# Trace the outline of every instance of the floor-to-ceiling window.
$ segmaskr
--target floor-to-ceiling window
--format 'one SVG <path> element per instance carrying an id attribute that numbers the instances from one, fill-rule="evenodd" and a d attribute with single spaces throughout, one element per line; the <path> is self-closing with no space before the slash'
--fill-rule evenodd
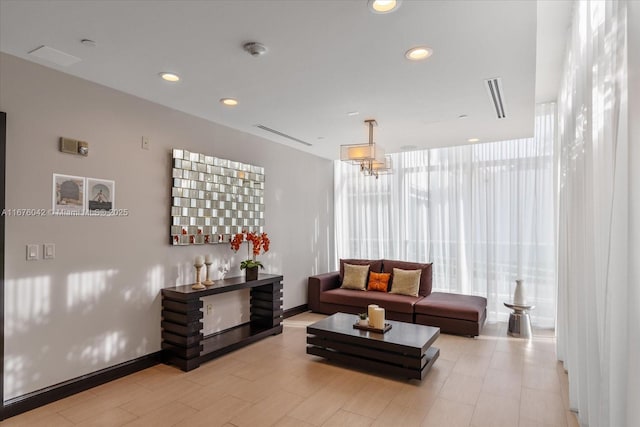
<path id="1" fill-rule="evenodd" d="M 335 199 L 337 255 L 342 258 L 383 258 L 433 262 L 433 290 L 487 296 L 490 320 L 505 320 L 508 313 L 502 302 L 510 300 L 515 279 L 524 279 L 530 302 L 537 306 L 533 316 L 537 326 L 552 328 L 555 324 L 556 296 L 554 226 L 554 168 L 555 104 L 538 105 L 535 121 L 535 134 L 532 138 L 392 154 L 393 174 L 380 176 L 378 180 L 360 173 L 358 167 L 337 161 L 335 167 Z"/>

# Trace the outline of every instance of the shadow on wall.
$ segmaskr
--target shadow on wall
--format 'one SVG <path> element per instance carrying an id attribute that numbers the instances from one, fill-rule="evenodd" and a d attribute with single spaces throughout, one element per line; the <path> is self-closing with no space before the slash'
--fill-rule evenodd
<path id="1" fill-rule="evenodd" d="M 51 279 L 45 276 L 5 281 L 5 340 L 9 340 L 14 336 L 28 334 L 31 329 L 41 327 L 51 321 Z M 4 389 L 5 397 L 15 396 L 17 391 L 23 389 L 31 378 L 37 380 L 40 375 L 32 362 L 25 357 L 14 353 L 12 347 L 8 346 L 5 348 L 4 363 Z M 38 358 L 46 357 L 47 348 L 43 348 Z"/>
<path id="2" fill-rule="evenodd" d="M 330 225 L 322 226 L 320 215 L 315 215 L 313 222 L 313 235 L 310 241 L 310 249 L 313 256 L 313 264 L 309 275 L 315 275 L 332 271 L 336 268 L 335 261 L 335 248 L 334 236 L 331 235 L 331 229 Z M 331 199 L 332 193 L 325 193 L 325 203 L 324 210 L 325 220 L 333 224 L 333 207 Z M 325 241 L 325 247 L 319 247 L 320 242 Z"/>
<path id="3" fill-rule="evenodd" d="M 5 398 L 9 399 L 73 378 L 157 351 L 160 339 L 160 290 L 165 286 L 164 266 L 154 266 L 147 271 L 145 280 L 138 285 L 116 286 L 119 271 L 114 269 L 78 272 L 68 274 L 64 286 L 55 283 L 50 276 L 40 276 L 5 281 L 5 339 L 9 345 L 5 347 Z M 133 323 L 149 318 L 153 318 L 148 324 L 157 325 L 157 340 L 149 339 L 148 329 L 132 327 Z"/>

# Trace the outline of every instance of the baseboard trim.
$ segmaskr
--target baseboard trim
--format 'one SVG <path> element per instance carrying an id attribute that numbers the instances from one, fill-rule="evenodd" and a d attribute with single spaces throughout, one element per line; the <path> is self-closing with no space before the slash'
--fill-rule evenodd
<path id="1" fill-rule="evenodd" d="M 162 352 L 159 351 L 148 355 L 107 368 L 52 386 L 17 397 L 4 402 L 3 413 L 4 419 L 12 417 L 89 389 L 150 367 L 160 363 Z M 307 311 L 309 306 L 306 304 L 284 310 L 283 316 L 285 319 Z"/>
<path id="2" fill-rule="evenodd" d="M 88 374 L 39 390 L 14 398 L 4 402 L 3 415 L 6 419 L 86 390 L 150 367 L 160 363 L 161 359 L 161 352 L 157 352 Z"/>
<path id="3" fill-rule="evenodd" d="M 309 310 L 308 305 L 309 304 L 305 304 L 303 305 L 302 305 L 285 310 L 284 309 L 283 318 L 286 319 L 295 315 L 305 312 Z"/>

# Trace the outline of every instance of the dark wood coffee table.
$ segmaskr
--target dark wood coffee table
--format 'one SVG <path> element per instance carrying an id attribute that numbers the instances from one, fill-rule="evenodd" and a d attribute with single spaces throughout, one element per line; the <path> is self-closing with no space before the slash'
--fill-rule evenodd
<path id="1" fill-rule="evenodd" d="M 344 313 L 337 313 L 307 327 L 307 353 L 339 362 L 377 371 L 386 374 L 422 380 L 439 355 L 439 349 L 431 346 L 440 334 L 440 328 L 388 320 L 384 323 L 392 324 L 392 328 L 385 334 L 354 329 L 353 325 L 357 322 L 358 316 Z"/>

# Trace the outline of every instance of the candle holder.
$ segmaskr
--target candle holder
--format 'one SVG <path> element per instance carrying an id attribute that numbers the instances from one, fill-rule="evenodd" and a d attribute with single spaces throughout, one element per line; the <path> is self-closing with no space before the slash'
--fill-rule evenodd
<path id="1" fill-rule="evenodd" d="M 193 264 L 196 269 L 196 281 L 197 282 L 192 285 L 192 289 L 197 290 L 205 289 L 206 287 L 200 281 L 200 271 L 202 267 L 202 264 Z"/>
<path id="2" fill-rule="evenodd" d="M 214 281 L 210 279 L 210 267 L 212 264 L 212 262 L 206 262 L 205 260 L 206 270 L 206 279 L 203 283 L 207 286 L 212 286 L 214 283 Z"/>

